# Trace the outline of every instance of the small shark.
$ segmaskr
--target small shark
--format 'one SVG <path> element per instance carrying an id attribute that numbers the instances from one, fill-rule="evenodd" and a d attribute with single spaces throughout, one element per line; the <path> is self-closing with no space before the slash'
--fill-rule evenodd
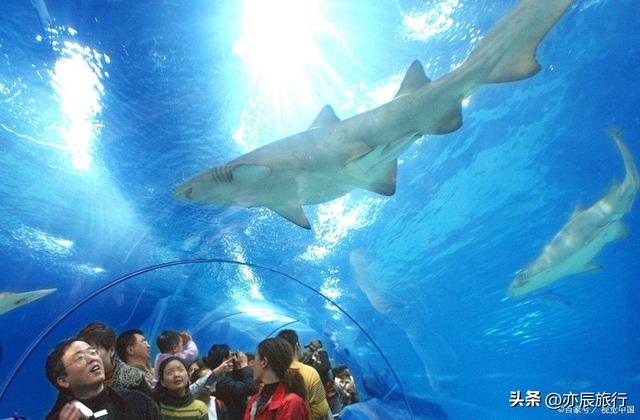
<path id="1" fill-rule="evenodd" d="M 433 82 L 426 77 L 422 66 L 417 60 L 411 64 L 393 100 L 377 108 L 340 121 L 329 104 L 324 107 L 307 130 L 273 142 L 207 171 L 180 185 L 175 192 L 177 197 L 189 202 L 246 207 L 267 207 L 299 226 L 310 230 L 310 224 L 300 205 L 323 203 L 339 197 L 358 187 L 388 196 L 394 195 L 396 188 L 397 157 L 423 135 L 451 133 L 462 125 L 461 101 L 482 84 L 509 82 L 529 78 L 541 69 L 534 55 L 539 43 L 570 6 L 574 0 L 523 0 L 508 13 L 487 35 L 461 66 Z"/>
<path id="2" fill-rule="evenodd" d="M 31 291 L 20 293 L 4 292 L 0 292 L 0 315 L 10 311 L 18 307 L 32 302 L 50 294 L 56 291 L 58 289 L 54 288 L 52 289 L 44 289 Z"/>
<path id="3" fill-rule="evenodd" d="M 35 9 L 38 15 L 39 21 L 46 37 L 50 33 L 52 26 L 52 20 L 48 11 L 46 4 L 44 0 L 31 0 L 32 5 Z"/>
<path id="4" fill-rule="evenodd" d="M 551 284 L 566 276 L 595 270 L 600 267 L 592 260 L 608 242 L 627 237 L 627 229 L 621 220 L 624 215 L 630 211 L 640 184 L 640 178 L 630 152 L 621 139 L 619 131 L 609 128 L 608 132 L 623 157 L 626 173 L 623 183 L 613 185 L 606 195 L 585 211 L 577 208 L 566 223 L 532 263 L 518 273 L 506 291 L 508 297 L 521 297 Z"/>

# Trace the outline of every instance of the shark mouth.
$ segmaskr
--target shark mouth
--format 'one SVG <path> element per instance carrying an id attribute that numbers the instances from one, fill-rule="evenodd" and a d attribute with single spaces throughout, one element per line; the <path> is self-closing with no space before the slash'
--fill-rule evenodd
<path id="1" fill-rule="evenodd" d="M 222 183 L 229 183 L 233 181 L 233 176 L 232 171 L 230 167 L 225 165 L 225 166 L 214 167 L 211 171 L 211 176 L 215 182 Z"/>

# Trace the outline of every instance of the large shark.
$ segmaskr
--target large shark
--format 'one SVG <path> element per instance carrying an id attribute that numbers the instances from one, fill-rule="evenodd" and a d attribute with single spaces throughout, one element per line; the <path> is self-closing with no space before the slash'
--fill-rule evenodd
<path id="1" fill-rule="evenodd" d="M 576 209 L 567 222 L 547 245 L 535 260 L 518 273 L 506 291 L 509 297 L 521 297 L 551 284 L 568 275 L 591 271 L 600 267 L 592 260 L 608 242 L 627 237 L 627 229 L 621 220 L 623 216 L 631 210 L 640 182 L 640 178 L 630 152 L 622 140 L 618 131 L 609 128 L 608 133 L 621 153 L 624 163 L 626 174 L 623 182 L 612 186 L 608 193 L 586 210 Z"/>
<path id="2" fill-rule="evenodd" d="M 58 290 L 54 288 L 52 289 L 43 289 L 19 293 L 5 292 L 0 292 L 0 315 L 10 311 L 18 307 L 32 302 L 50 294 Z"/>
<path id="3" fill-rule="evenodd" d="M 329 105 L 324 107 L 307 130 L 273 142 L 205 172 L 179 186 L 175 192 L 178 197 L 190 202 L 247 207 L 267 207 L 301 227 L 310 229 L 310 224 L 300 205 L 318 204 L 340 197 L 356 188 L 360 188 L 389 196 L 396 192 L 397 157 L 422 135 L 451 133 L 462 125 L 461 101 L 482 84 L 509 82 L 529 78 L 541 69 L 534 55 L 538 45 L 574 0 L 523 0 L 508 13 L 487 35 L 461 66 L 433 82 L 426 77 L 422 66 L 417 60 L 411 64 L 394 99 L 381 106 L 341 121 Z"/>

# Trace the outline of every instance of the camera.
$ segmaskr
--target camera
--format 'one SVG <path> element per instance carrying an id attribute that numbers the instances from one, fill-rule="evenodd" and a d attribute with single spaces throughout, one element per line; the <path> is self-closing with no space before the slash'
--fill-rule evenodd
<path id="1" fill-rule="evenodd" d="M 238 352 L 236 351 L 229 353 L 229 358 L 232 359 L 232 364 L 233 364 L 232 368 L 233 370 L 237 370 L 239 369 L 239 365 L 237 360 Z"/>

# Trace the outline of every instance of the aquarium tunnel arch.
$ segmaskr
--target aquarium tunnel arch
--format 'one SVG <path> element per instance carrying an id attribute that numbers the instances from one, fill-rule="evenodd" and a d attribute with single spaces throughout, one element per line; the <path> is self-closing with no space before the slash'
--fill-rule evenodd
<path id="1" fill-rule="evenodd" d="M 396 382 L 387 389 L 377 390 L 388 398 L 397 387 L 408 419 L 412 417 L 411 408 L 398 377 L 393 367 L 376 343 L 356 320 L 328 297 L 302 281 L 275 269 L 256 264 L 224 259 L 197 259 L 168 262 L 144 268 L 125 275 L 104 285 L 62 312 L 54 322 L 41 332 L 20 357 L 0 386 L 0 398 L 4 398 L 16 376 L 38 348 L 50 335 L 61 336 L 55 331 L 71 317 L 88 319 L 90 316 L 86 308 L 91 305 L 103 294 L 118 286 L 154 271 L 192 265 L 208 265 L 215 264 L 240 266 L 266 272 L 279 279 L 303 289 L 308 294 L 316 295 L 320 300 L 335 308 L 359 333 L 364 335 L 382 363 L 391 374 Z M 196 342 L 210 342 L 213 338 L 223 342 L 227 339 L 237 341 L 239 337 L 232 335 L 215 335 L 206 337 L 212 333 L 203 333 L 202 329 L 211 329 L 217 327 L 217 323 L 236 317 L 245 316 L 245 322 L 255 316 L 256 324 L 261 319 L 266 318 L 270 329 L 275 323 L 275 328 L 262 336 L 269 337 L 281 329 L 303 322 L 276 311 L 254 307 L 244 311 L 229 312 L 214 310 L 202 318 L 198 324 L 189 329 Z M 134 314 L 139 301 L 136 301 L 131 314 L 124 323 L 117 324 L 121 331 L 134 327 L 126 324 Z M 360 369 L 355 359 L 347 352 L 345 360 L 350 359 L 352 368 L 357 373 Z M 324 336 L 316 331 L 312 337 L 320 338 L 326 342 L 334 342 L 336 337 Z M 154 322 L 163 321 L 164 316 L 154 312 Z M 179 282 L 193 281 L 189 276 L 179 276 Z M 106 314 L 100 318 L 110 325 L 114 325 Z M 242 330 L 251 330 L 250 324 Z M 252 343 L 251 349 L 257 345 L 256 341 Z M 155 331 L 152 335 L 157 335 L 160 331 Z M 20 385 L 15 389 L 22 389 Z M 390 384 L 381 384 L 385 387 Z M 339 347 L 339 342 L 334 343 Z M 216 286 L 210 284 L 210 288 Z M 37 360 L 42 364 L 43 360 Z"/>

